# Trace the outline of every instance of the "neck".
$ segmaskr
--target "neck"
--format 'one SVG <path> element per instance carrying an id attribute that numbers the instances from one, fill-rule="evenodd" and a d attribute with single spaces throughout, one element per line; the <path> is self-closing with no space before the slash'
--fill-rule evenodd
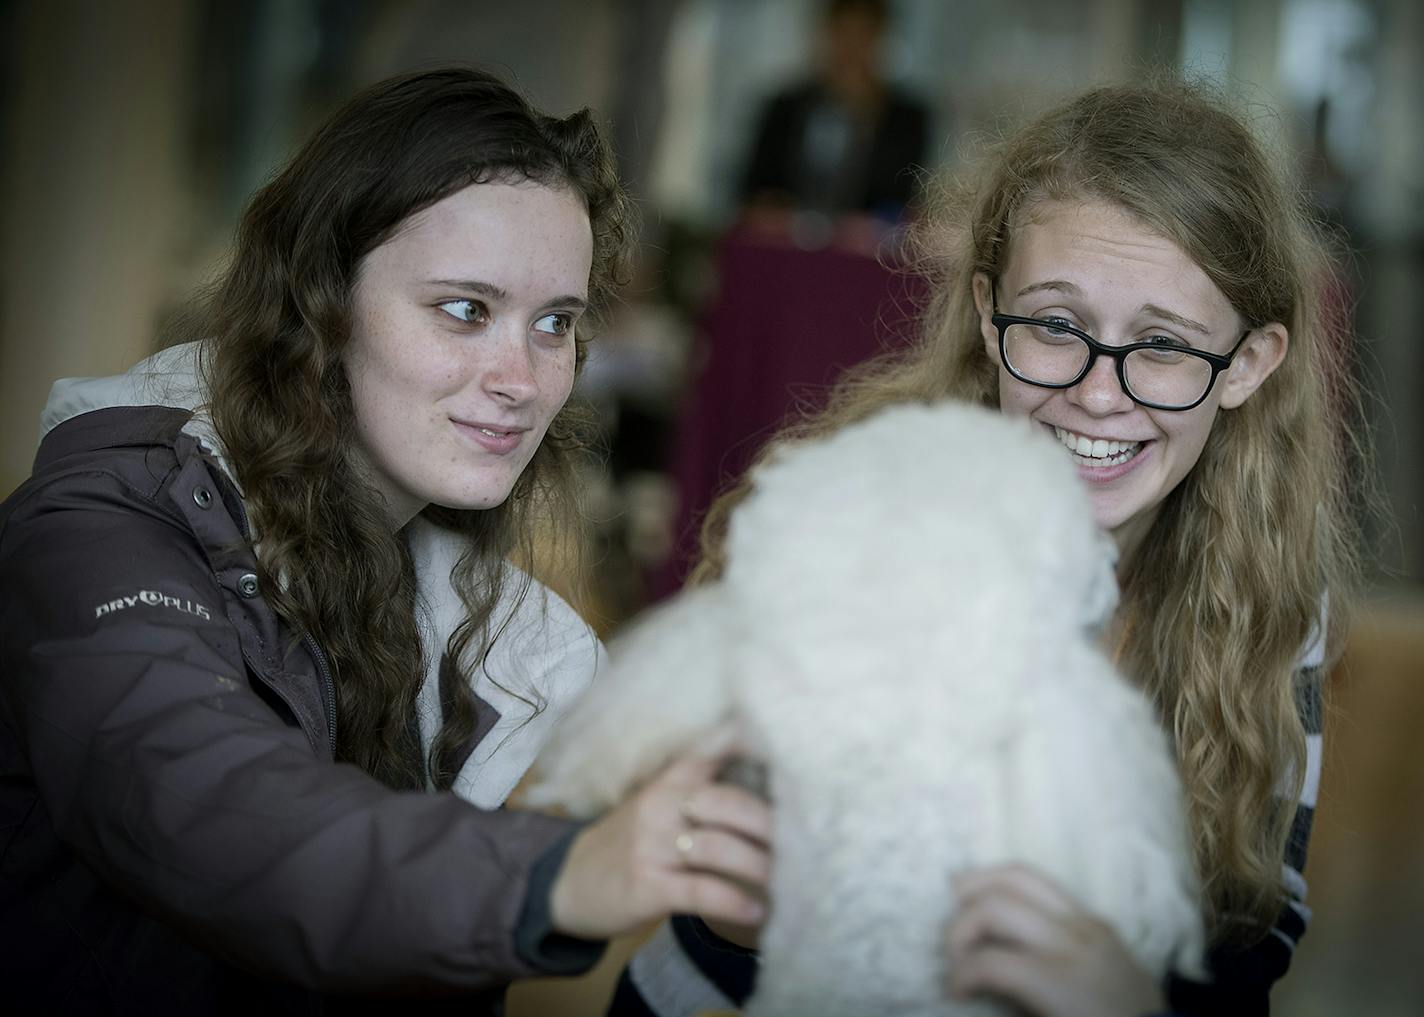
<path id="1" fill-rule="evenodd" d="M 388 523 L 390 533 L 397 533 L 425 507 L 424 503 L 402 492 L 382 474 L 373 469 L 368 459 L 360 447 L 351 449 L 351 459 L 355 472 L 377 496 L 384 516 Z"/>
<path id="2" fill-rule="evenodd" d="M 872 74 L 864 73 L 852 68 L 833 71 L 829 79 L 830 89 L 842 102 L 859 116 L 864 116 L 873 111 L 879 104 L 882 92 L 881 82 Z"/>
<path id="3" fill-rule="evenodd" d="M 1118 549 L 1117 574 L 1120 583 L 1127 574 L 1133 558 L 1140 548 L 1156 520 L 1160 506 L 1156 506 L 1151 509 L 1139 513 L 1112 530 L 1111 535 Z"/>

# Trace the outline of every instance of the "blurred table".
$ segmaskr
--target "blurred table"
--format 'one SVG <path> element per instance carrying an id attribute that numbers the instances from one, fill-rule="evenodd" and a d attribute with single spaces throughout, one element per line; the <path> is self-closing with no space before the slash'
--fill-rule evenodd
<path id="1" fill-rule="evenodd" d="M 673 556 L 651 585 L 655 598 L 676 591 L 696 557 L 700 523 L 714 497 L 741 476 L 761 448 L 793 414 L 821 407 L 832 385 L 845 369 L 908 340 L 924 283 L 900 267 L 893 236 L 869 221 L 849 220 L 826 232 L 827 246 L 812 250 L 792 241 L 796 231 L 755 226 L 737 227 L 723 238 L 716 257 L 717 291 L 702 322 L 694 371 L 674 440 L 670 466 L 679 495 Z"/>
<path id="2" fill-rule="evenodd" d="M 1284 981 L 1273 993 L 1274 1011 L 1294 1017 L 1415 1017 L 1424 1012 L 1424 795 L 1424 767 L 1418 742 L 1424 726 L 1424 590 L 1368 605 L 1347 640 L 1344 656 L 1331 677 L 1326 723 L 1325 761 L 1305 876 L 1314 915 Z"/>

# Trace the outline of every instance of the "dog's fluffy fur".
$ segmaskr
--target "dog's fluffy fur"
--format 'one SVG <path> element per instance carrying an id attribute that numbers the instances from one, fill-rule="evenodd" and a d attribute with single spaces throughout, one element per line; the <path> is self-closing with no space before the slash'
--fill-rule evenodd
<path id="1" fill-rule="evenodd" d="M 1095 528 L 1087 499 L 1063 449 L 1033 426 L 977 407 L 945 405 L 895 407 L 822 440 L 789 447 L 755 474 L 754 491 L 732 516 L 726 574 L 717 584 L 688 591 L 647 617 L 613 648 L 613 665 L 553 737 L 530 800 L 588 816 L 608 807 L 677 754 L 729 728 L 769 769 L 774 819 L 774 864 L 758 985 L 748 1015 L 988 1014 L 994 1007 L 945 1000 L 943 932 L 955 906 L 950 876 L 986 864 L 1020 860 L 1050 875 L 1114 928 L 1135 957 L 1154 974 L 1196 969 L 1202 938 L 1199 900 L 1173 758 L 1151 709 L 1100 654 L 1095 638 L 1116 601 L 1112 544 Z"/>

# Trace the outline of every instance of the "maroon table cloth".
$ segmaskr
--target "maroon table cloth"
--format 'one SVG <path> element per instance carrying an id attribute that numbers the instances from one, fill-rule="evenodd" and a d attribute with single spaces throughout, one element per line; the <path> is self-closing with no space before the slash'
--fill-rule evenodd
<path id="1" fill-rule="evenodd" d="M 799 248 L 784 233 L 742 227 L 724 237 L 717 256 L 717 292 L 703 320 L 692 378 L 674 440 L 670 466 L 679 496 L 673 557 L 649 585 L 655 598 L 676 591 L 696 556 L 700 523 L 714 497 L 738 479 L 765 443 L 798 411 L 822 406 L 831 387 L 844 369 L 908 340 L 923 282 L 897 266 L 887 242 L 876 254 L 863 231 L 851 234 L 853 242 L 811 251 Z"/>

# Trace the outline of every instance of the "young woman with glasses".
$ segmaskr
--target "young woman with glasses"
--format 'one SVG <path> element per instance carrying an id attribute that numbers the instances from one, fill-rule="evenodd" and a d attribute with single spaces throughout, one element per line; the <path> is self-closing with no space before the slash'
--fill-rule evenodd
<path id="1" fill-rule="evenodd" d="M 1211 938 L 1210 985 L 1178 978 L 1159 986 L 1137 969 L 1109 930 L 1040 874 L 1012 867 L 971 874 L 956 885 L 961 905 L 947 938 L 952 994 L 1003 998 L 1040 1017 L 1142 1017 L 1148 1013 L 1265 1014 L 1271 985 L 1283 975 L 1308 918 L 1301 875 L 1319 775 L 1321 672 L 1338 652 L 1357 571 L 1346 480 L 1350 458 L 1359 454 L 1341 334 L 1329 326 L 1327 249 L 1296 195 L 1243 121 L 1202 89 L 1172 83 L 1094 89 L 1042 115 L 989 153 L 978 175 L 948 183 L 929 212 L 921 237 L 934 287 L 920 343 L 908 353 L 870 365 L 843 382 L 825 413 L 793 430 L 785 440 L 825 433 L 894 402 L 955 397 L 1028 417 L 1063 444 L 1090 492 L 1097 519 L 1118 542 L 1122 603 L 1105 638 L 1107 651 L 1156 706 L 1179 759 Z M 686 952 L 726 997 L 736 997 L 731 948 L 702 929 Z M 718 573 L 724 520 L 743 492 L 734 490 L 711 513 L 700 579 Z M 623 997 L 639 991 L 636 962 Z"/>

